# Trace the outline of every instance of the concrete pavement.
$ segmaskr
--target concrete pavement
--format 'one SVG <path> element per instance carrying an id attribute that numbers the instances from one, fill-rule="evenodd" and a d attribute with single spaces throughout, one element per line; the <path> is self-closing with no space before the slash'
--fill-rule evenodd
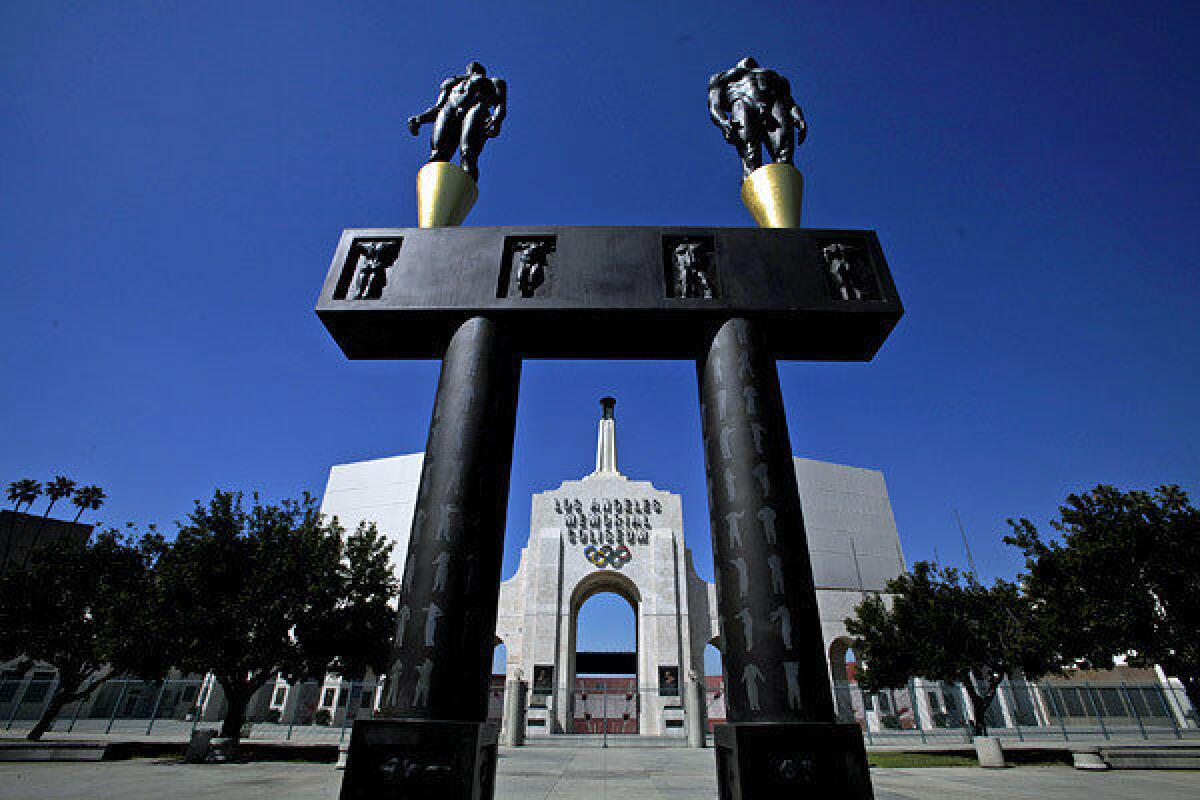
<path id="1" fill-rule="evenodd" d="M 342 775 L 327 764 L 263 762 L 249 764 L 200 766 L 140 759 L 97 763 L 0 763 L 0 797 L 4 800 L 159 800 L 164 797 L 194 800 L 335 800 Z M 502 748 L 496 800 L 716 800 L 713 750 L 641 748 Z M 1200 796 L 1200 772 L 1136 771 L 1081 772 L 1065 767 L 1034 767 L 989 771 L 973 768 L 872 769 L 877 800 L 930 800 L 934 798 L 1053 798 L 1057 800 L 1123 800 L 1154 797 L 1158 800 L 1190 800 Z"/>

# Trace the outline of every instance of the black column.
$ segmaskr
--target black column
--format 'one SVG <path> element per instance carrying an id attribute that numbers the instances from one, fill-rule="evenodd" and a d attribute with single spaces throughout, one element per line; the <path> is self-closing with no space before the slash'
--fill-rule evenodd
<path id="1" fill-rule="evenodd" d="M 702 419 L 728 720 L 714 731 L 721 800 L 752 800 L 788 796 L 816 796 L 868 800 L 873 795 L 861 732 L 856 725 L 836 724 L 806 533 L 775 360 L 754 324 L 737 318 L 722 323 L 698 363 Z"/>
<path id="2" fill-rule="evenodd" d="M 752 323 L 734 318 L 721 326 L 698 365 L 714 559 L 717 570 L 719 617 L 726 685 L 726 699 L 729 721 L 832 722 L 834 715 L 806 535 L 776 367 Z"/>
<path id="3" fill-rule="evenodd" d="M 521 363 L 498 322 L 478 316 L 463 323 L 453 336 L 444 356 L 419 488 L 399 604 L 396 651 L 389 680 L 389 703 L 394 715 L 400 718 L 481 722 L 487 719 L 487 692 L 490 679 Z"/>

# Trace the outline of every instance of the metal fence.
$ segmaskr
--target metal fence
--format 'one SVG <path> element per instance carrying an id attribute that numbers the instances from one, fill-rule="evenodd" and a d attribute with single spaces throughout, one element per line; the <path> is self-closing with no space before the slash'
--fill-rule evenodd
<path id="1" fill-rule="evenodd" d="M 1200 722 L 1183 689 L 1159 684 L 1105 683 L 1081 681 L 1004 681 L 984 715 L 989 735 L 1021 741 L 1054 741 L 1171 738 L 1200 738 Z M 834 684 L 834 695 L 839 721 L 857 723 L 863 730 L 867 745 L 969 741 L 972 735 L 970 702 L 962 686 L 914 680 L 902 689 L 867 694 L 854 684 Z"/>
<path id="2" fill-rule="evenodd" d="M 133 679 L 111 679 L 87 698 L 64 706 L 49 731 L 82 735 L 113 735 L 186 740 L 196 728 L 219 728 L 227 710 L 222 691 L 211 679 L 187 678 L 150 682 Z M 297 684 L 269 683 L 248 703 L 241 736 L 260 740 L 337 743 L 347 736 L 354 719 L 373 717 L 379 706 L 379 684 L 372 682 L 311 681 Z M 53 677 L 37 677 L 32 678 L 0 680 L 0 727 L 7 731 L 22 732 L 32 729 L 47 707 L 58 683 Z"/>
<path id="3" fill-rule="evenodd" d="M 1005 682 L 985 715 L 990 735 L 1019 741 L 1200 739 L 1200 720 L 1181 688 L 1156 684 L 1110 683 L 1074 681 Z M 524 696 L 526 734 L 578 734 L 686 736 L 687 700 L 684 687 L 673 685 L 639 685 L 635 678 L 580 678 L 570 687 L 529 687 Z M 56 733 L 186 740 L 196 728 L 219 728 L 227 709 L 222 692 L 212 679 L 183 678 L 152 682 L 130 679 L 110 679 L 86 699 L 65 705 L 49 730 Z M 904 688 L 868 694 L 852 683 L 834 684 L 833 692 L 839 720 L 859 724 L 868 745 L 957 743 L 971 740 L 969 702 L 962 687 L 916 680 Z M 346 739 L 355 719 L 375 716 L 381 704 L 382 682 L 350 682 L 331 679 L 293 684 L 269 683 L 249 702 L 241 735 L 252 740 L 335 743 Z M 16 734 L 31 729 L 47 707 L 58 685 L 53 672 L 36 671 L 18 678 L 0 679 L 0 728 Z M 707 731 L 726 720 L 725 687 L 720 677 L 709 677 L 704 688 Z M 505 700 L 504 677 L 495 676 L 489 689 L 489 719 L 501 724 Z"/>

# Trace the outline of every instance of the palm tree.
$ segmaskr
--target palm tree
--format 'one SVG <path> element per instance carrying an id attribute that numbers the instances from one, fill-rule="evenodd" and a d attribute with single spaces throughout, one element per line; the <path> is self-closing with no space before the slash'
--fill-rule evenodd
<path id="1" fill-rule="evenodd" d="M 8 499 L 14 502 L 14 512 L 18 512 L 22 503 L 28 508 L 42 493 L 42 485 L 37 481 L 26 478 L 9 484 L 7 492 Z"/>
<path id="2" fill-rule="evenodd" d="M 75 490 L 76 482 L 64 476 L 59 475 L 45 486 L 45 493 L 50 501 L 36 530 L 26 555 L 26 563 L 29 556 L 38 545 L 39 539 L 48 519 L 50 512 L 58 500 L 72 496 Z"/>
<path id="3" fill-rule="evenodd" d="M 105 492 L 98 486 L 85 486 L 78 489 L 73 496 L 72 501 L 79 509 L 77 514 L 73 521 L 77 523 L 84 510 L 98 510 L 102 505 L 107 496 Z"/>
<path id="4" fill-rule="evenodd" d="M 45 488 L 45 493 L 50 501 L 42 518 L 48 518 L 50 511 L 58 500 L 70 497 L 75 493 L 76 482 L 64 476 L 56 476 L 54 480 L 48 483 Z"/>
<path id="5" fill-rule="evenodd" d="M 28 507 L 42 492 L 42 485 L 37 481 L 27 478 L 10 483 L 7 488 L 7 498 L 14 503 L 13 514 L 10 523 L 9 535 L 6 539 L 3 558 L 0 562 L 0 571 L 7 565 L 16 529 L 17 515 L 23 502 Z"/>

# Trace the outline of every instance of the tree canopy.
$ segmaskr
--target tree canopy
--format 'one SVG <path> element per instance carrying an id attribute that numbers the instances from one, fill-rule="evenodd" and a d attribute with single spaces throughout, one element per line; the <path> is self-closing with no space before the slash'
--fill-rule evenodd
<path id="1" fill-rule="evenodd" d="M 1091 491 L 1069 495 L 1050 525 L 1060 536 L 1045 539 L 1029 519 L 1008 520 L 1013 532 L 1005 540 L 1025 552 L 1027 570 L 1021 579 L 1048 622 L 1047 632 L 1068 661 L 1099 668 L 1112 668 L 1116 656 L 1124 656 L 1132 666 L 1159 665 L 1182 681 L 1194 707 L 1200 708 L 1200 511 L 1190 504 L 1188 496 L 1179 486 L 1165 485 L 1154 491 L 1125 491 L 1101 484 Z"/>
<path id="2" fill-rule="evenodd" d="M 152 569 L 156 555 L 161 549 L 161 538 L 153 534 L 136 538 L 110 530 L 96 535 L 82 545 L 61 540 L 33 550 L 25 566 L 0 573 L 0 660 L 23 659 L 27 662 L 46 662 L 58 669 L 58 682 L 37 725 L 29 732 L 29 739 L 39 739 L 65 704 L 85 698 L 108 678 L 121 673 L 137 673 L 148 677 L 162 674 L 165 666 L 152 611 Z"/>
<path id="3" fill-rule="evenodd" d="M 964 685 L 971 702 L 977 735 L 986 733 L 985 713 L 1005 676 L 1021 673 L 1033 679 L 1057 667 L 1057 654 L 1046 643 L 1039 614 L 1014 583 L 998 580 L 991 588 L 983 585 L 972 575 L 926 562 L 916 562 L 911 571 L 887 583 L 888 598 L 871 595 L 856 608 L 855 616 L 845 621 L 860 665 L 857 682 L 867 691 L 902 687 L 913 677 Z"/>
<path id="4" fill-rule="evenodd" d="M 296 633 L 303 652 L 307 673 L 314 674 L 331 671 L 353 680 L 361 680 L 369 669 L 379 676 L 388 669 L 396 623 L 395 612 L 388 603 L 395 597 L 397 586 L 390 562 L 393 546 L 377 529 L 375 523 L 361 523 L 355 532 L 346 537 L 341 552 L 333 601 L 312 611 L 298 627 Z"/>
<path id="5" fill-rule="evenodd" d="M 395 587 L 388 559 L 390 547 L 373 526 L 362 527 L 347 539 L 336 521 L 323 519 L 312 496 L 265 505 L 256 495 L 247 509 L 240 493 L 218 490 L 206 505 L 199 502 L 157 564 L 162 618 L 169 628 L 169 651 L 173 664 L 186 672 L 212 672 L 224 691 L 229 706 L 220 735 L 239 737 L 247 701 L 277 672 L 290 680 L 319 676 L 329 669 L 342 670 L 348 677 L 360 677 L 367 668 L 385 663 L 394 621 L 386 605 Z"/>

